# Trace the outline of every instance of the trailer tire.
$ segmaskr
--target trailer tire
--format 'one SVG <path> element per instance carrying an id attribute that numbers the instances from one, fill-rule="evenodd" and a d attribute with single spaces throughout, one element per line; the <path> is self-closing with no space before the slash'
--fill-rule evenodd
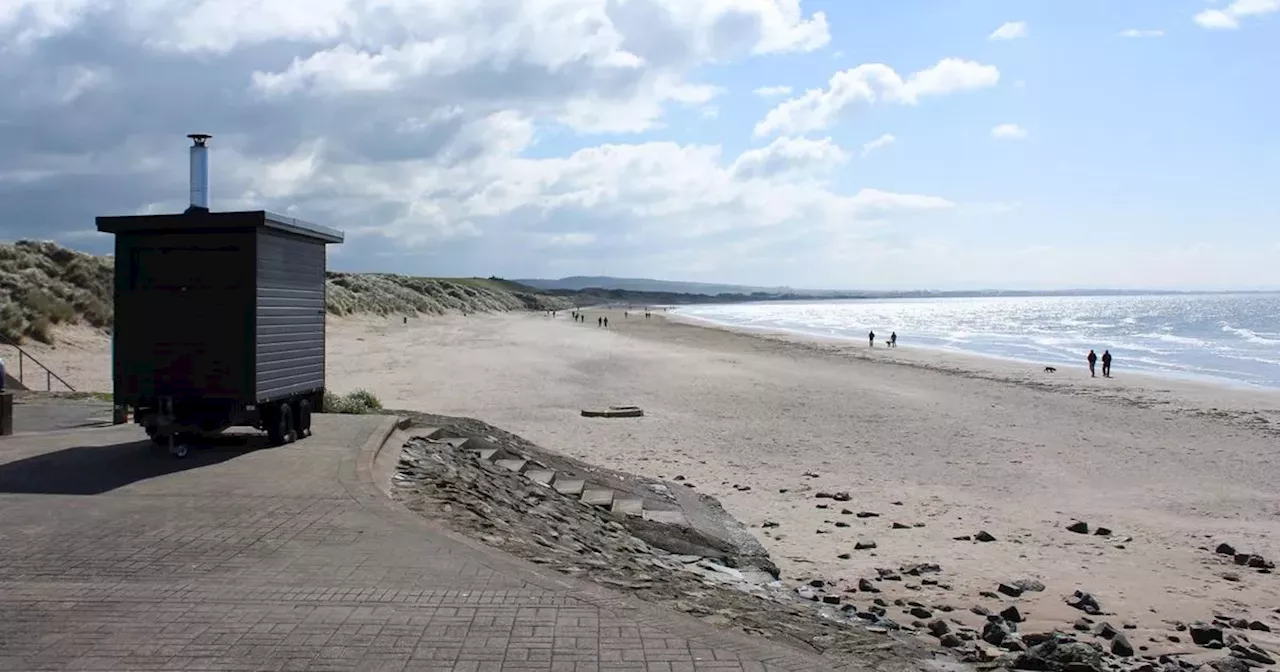
<path id="1" fill-rule="evenodd" d="M 297 434 L 291 405 L 287 402 L 281 403 L 269 419 L 268 430 L 269 439 L 272 444 L 277 446 L 291 443 L 296 440 Z"/>
<path id="2" fill-rule="evenodd" d="M 297 424 L 298 430 L 298 438 L 304 438 L 309 437 L 313 434 L 311 428 L 312 422 L 312 412 L 311 401 L 304 399 L 298 402 L 298 420 Z"/>

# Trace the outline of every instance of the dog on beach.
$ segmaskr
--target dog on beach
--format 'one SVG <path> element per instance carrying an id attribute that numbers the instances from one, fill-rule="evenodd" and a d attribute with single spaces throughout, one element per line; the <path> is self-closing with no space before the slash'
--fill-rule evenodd
<path id="1" fill-rule="evenodd" d="M 1052 366 L 1047 366 L 1044 368 L 1044 372 L 1049 373 L 1056 373 L 1056 368 Z"/>

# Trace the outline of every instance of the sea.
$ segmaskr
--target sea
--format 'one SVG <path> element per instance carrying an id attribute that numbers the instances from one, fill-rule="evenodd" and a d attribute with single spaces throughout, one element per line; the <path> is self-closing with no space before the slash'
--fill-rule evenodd
<path id="1" fill-rule="evenodd" d="M 865 341 L 870 330 L 877 332 L 877 347 L 896 330 L 899 345 L 960 352 L 1062 367 L 1083 366 L 1088 350 L 1112 352 L 1115 375 L 1129 371 L 1236 385 L 1280 389 L 1280 293 L 1097 296 L 1043 296 L 846 300 L 681 306 L 677 313 L 723 325 Z"/>

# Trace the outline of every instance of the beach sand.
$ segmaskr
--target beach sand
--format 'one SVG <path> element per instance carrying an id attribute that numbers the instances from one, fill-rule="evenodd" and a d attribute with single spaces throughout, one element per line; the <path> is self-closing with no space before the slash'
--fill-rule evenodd
<path id="1" fill-rule="evenodd" d="M 596 311 L 585 322 L 525 314 L 376 319 L 329 319 L 328 384 L 335 392 L 370 389 L 389 407 L 474 417 L 507 429 L 547 448 L 608 467 L 672 479 L 679 476 L 717 498 L 764 542 L 787 579 L 819 578 L 849 587 L 883 569 L 921 562 L 940 563 L 939 586 L 919 585 L 920 578 L 878 582 L 882 595 L 851 593 L 845 599 L 864 609 L 874 596 L 955 607 L 947 616 L 978 625 L 970 607 L 1019 605 L 1029 631 L 1067 626 L 1082 614 L 1062 601 L 1076 589 L 1092 592 L 1115 627 L 1129 623 L 1129 641 L 1154 653 L 1198 650 L 1185 634 L 1174 644 L 1172 621 L 1209 620 L 1216 613 L 1280 626 L 1280 577 L 1237 566 L 1212 550 L 1220 542 L 1271 558 L 1280 555 L 1280 394 L 1130 375 L 1118 361 L 1114 379 L 1090 379 L 1084 366 L 1047 375 L 1038 366 L 910 348 L 907 334 L 896 351 L 854 343 L 736 332 L 664 317 Z M 1039 579 L 1048 589 L 1015 599 L 980 596 L 1005 581 Z M 618 420 L 580 418 L 580 408 L 639 404 L 646 417 Z M 1113 530 L 1110 537 L 1075 534 L 1065 527 L 1078 519 Z M 955 540 L 981 530 L 995 536 L 993 543 Z M 814 498 L 819 491 L 850 493 L 848 502 Z M 892 607 L 888 615 L 905 624 L 913 619 Z M 854 550 L 857 540 L 875 541 L 873 550 Z M 610 316 L 610 330 L 595 326 L 599 314 Z M 1271 635 L 1249 633 L 1265 647 Z"/>

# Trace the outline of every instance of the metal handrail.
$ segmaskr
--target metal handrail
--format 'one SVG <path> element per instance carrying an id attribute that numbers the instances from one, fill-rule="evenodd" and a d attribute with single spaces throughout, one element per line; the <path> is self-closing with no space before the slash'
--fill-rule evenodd
<path id="1" fill-rule="evenodd" d="M 0 341 L 13 347 L 18 351 L 19 355 L 18 381 L 25 386 L 24 373 L 24 357 L 30 359 L 38 366 L 46 372 L 46 387 L 47 391 L 51 391 L 52 385 L 52 379 L 56 379 L 70 391 L 75 392 L 75 388 L 73 387 L 62 378 L 53 372 L 36 358 L 24 350 L 15 342 L 0 333 Z"/>

